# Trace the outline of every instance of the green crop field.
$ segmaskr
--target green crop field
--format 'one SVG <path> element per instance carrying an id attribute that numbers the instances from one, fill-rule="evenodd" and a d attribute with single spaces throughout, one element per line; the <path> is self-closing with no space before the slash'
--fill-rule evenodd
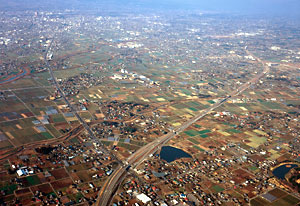
<path id="1" fill-rule="evenodd" d="M 191 107 L 187 108 L 189 109 L 196 112 L 197 110 L 198 112 L 198 109 Z"/>
<path id="2" fill-rule="evenodd" d="M 61 135 L 61 133 L 54 128 L 51 124 L 48 124 L 44 126 L 56 137 L 60 137 Z"/>
<path id="3" fill-rule="evenodd" d="M 212 187 L 213 190 L 218 193 L 223 191 L 225 189 L 219 186 L 220 185 L 216 185 Z"/>
<path id="4" fill-rule="evenodd" d="M 195 144 L 200 144 L 198 141 L 192 138 L 189 138 L 188 140 Z"/>
<path id="5" fill-rule="evenodd" d="M 226 130 L 227 132 L 234 133 L 241 133 L 241 131 L 239 130 L 233 129 L 230 129 Z"/>
<path id="6" fill-rule="evenodd" d="M 120 142 L 118 142 L 117 146 L 122 147 L 129 150 L 136 150 L 140 148 L 139 146 L 129 144 Z"/>
<path id="7" fill-rule="evenodd" d="M 31 186 L 36 185 L 41 183 L 41 182 L 37 175 L 33 175 L 35 176 L 30 176 L 26 177 L 26 179 Z"/>
<path id="8" fill-rule="evenodd" d="M 53 114 L 55 115 L 51 115 L 51 119 L 52 119 L 54 123 L 62 122 L 66 122 L 66 121 L 63 115 L 61 114 Z"/>
<path id="9" fill-rule="evenodd" d="M 204 130 L 198 131 L 198 134 L 205 134 L 211 132 L 211 130 L 206 129 Z"/>
<path id="10" fill-rule="evenodd" d="M 202 152 L 205 151 L 205 150 L 199 147 L 199 146 L 194 145 L 192 146 Z"/>
<path id="11" fill-rule="evenodd" d="M 270 109 L 282 109 L 281 105 L 275 102 L 262 102 L 261 104 Z"/>
<path id="12" fill-rule="evenodd" d="M 188 107 L 184 104 L 176 104 L 171 106 L 177 109 L 183 109 Z"/>
<path id="13" fill-rule="evenodd" d="M 17 189 L 17 185 L 15 184 L 8 184 L 6 185 L 1 187 L 0 190 L 5 192 L 7 194 L 13 194 L 13 192 Z"/>
<path id="14" fill-rule="evenodd" d="M 54 137 L 48 132 L 42 132 L 41 134 L 44 138 L 45 136 L 45 139 L 51 139 Z"/>
<path id="15" fill-rule="evenodd" d="M 201 135 L 200 136 L 200 137 L 205 138 L 209 137 L 208 136 L 207 134 L 203 134 Z"/>
<path id="16" fill-rule="evenodd" d="M 199 133 L 197 131 L 193 130 L 187 130 L 189 131 L 185 131 L 183 132 L 189 136 L 197 136 Z"/>

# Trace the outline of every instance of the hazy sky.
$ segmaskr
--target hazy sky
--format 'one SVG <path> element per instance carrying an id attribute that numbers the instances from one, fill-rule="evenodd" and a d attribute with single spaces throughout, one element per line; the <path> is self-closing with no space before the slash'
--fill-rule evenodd
<path id="1" fill-rule="evenodd" d="M 29 8 L 34 8 L 40 6 L 46 8 L 66 8 L 79 7 L 79 5 L 87 7 L 94 8 L 98 6 L 105 9 L 106 5 L 110 4 L 110 6 L 115 5 L 119 7 L 123 5 L 126 6 L 135 7 L 150 8 L 155 9 L 159 8 L 168 9 L 174 9 L 183 8 L 181 9 L 212 11 L 234 12 L 238 12 L 250 14 L 266 14 L 289 15 L 294 15 L 300 16 L 300 0 L 0 0 L 0 8 L 19 8 L 19 9 L 24 7 Z"/>
<path id="2" fill-rule="evenodd" d="M 153 6 L 160 7 L 158 6 L 177 8 L 175 7 L 180 7 L 192 9 L 207 10 L 216 11 L 235 12 L 258 13 L 264 13 L 269 12 L 275 14 L 289 14 L 291 13 L 296 14 L 300 14 L 300 0 L 139 0 L 141 1 L 135 0 L 127 0 L 130 2 L 134 2 L 139 4 L 143 4 L 145 6 Z"/>

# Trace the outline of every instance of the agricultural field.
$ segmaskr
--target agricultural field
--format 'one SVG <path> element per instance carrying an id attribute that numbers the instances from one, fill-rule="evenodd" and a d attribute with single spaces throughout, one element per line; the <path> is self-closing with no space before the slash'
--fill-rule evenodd
<path id="1" fill-rule="evenodd" d="M 300 201 L 300 199 L 292 195 L 290 195 L 286 192 L 277 188 L 272 190 L 267 193 L 255 198 L 251 200 L 250 205 L 253 206 L 277 206 L 281 205 L 292 206 L 297 205 Z"/>
<path id="2" fill-rule="evenodd" d="M 8 148 L 22 146 L 22 145 L 60 137 L 63 134 L 59 131 L 63 128 L 56 125 L 63 123 L 68 124 L 58 108 L 55 102 L 45 100 L 52 90 L 52 88 L 46 88 L 35 86 L 37 88 L 31 88 L 30 82 L 34 80 L 24 79 L 28 84 L 24 85 L 30 88 L 19 88 L 18 84 L 19 82 L 10 87 L 11 89 L 6 94 L 6 99 L 1 101 L 0 104 L 2 104 L 0 111 L 0 129 L 2 133 L 3 139 L 1 142 L 0 147 L 2 150 Z"/>

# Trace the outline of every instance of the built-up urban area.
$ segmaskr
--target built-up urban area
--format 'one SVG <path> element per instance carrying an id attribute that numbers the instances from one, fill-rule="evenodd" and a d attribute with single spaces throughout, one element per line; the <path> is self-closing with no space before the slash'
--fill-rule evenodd
<path id="1" fill-rule="evenodd" d="M 17 11 L 0 11 L 0 205 L 89 205 L 138 206 L 146 205 L 165 206 L 206 205 L 297 206 L 300 202 L 300 22 L 279 18 L 266 19 L 258 17 L 214 13 L 182 12 L 171 13 L 162 11 L 123 13 L 105 11 L 85 12 L 74 10 L 49 11 L 37 10 Z"/>

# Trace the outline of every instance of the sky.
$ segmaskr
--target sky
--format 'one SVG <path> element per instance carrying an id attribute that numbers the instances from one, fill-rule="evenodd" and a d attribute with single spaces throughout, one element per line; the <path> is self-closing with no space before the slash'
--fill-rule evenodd
<path id="1" fill-rule="evenodd" d="M 174 8 L 178 8 L 193 9 L 215 11 L 220 12 L 238 12 L 250 14 L 269 13 L 281 15 L 296 14 L 300 14 L 300 0 L 139 0 L 141 1 L 135 0 L 126 0 L 132 2 L 146 6 L 153 7 Z"/>
<path id="2" fill-rule="evenodd" d="M 134 7 L 156 9 L 166 9 L 171 10 L 182 9 L 206 11 L 225 12 L 230 12 L 248 14 L 268 14 L 280 16 L 288 16 L 292 15 L 300 17 L 300 0 L 0 0 L 0 9 L 5 9 L 9 8 L 11 9 L 34 8 L 42 7 L 50 9 L 65 8 L 65 9 L 78 8 L 104 8 L 109 5 L 112 7 L 129 7 L 136 8 Z"/>

